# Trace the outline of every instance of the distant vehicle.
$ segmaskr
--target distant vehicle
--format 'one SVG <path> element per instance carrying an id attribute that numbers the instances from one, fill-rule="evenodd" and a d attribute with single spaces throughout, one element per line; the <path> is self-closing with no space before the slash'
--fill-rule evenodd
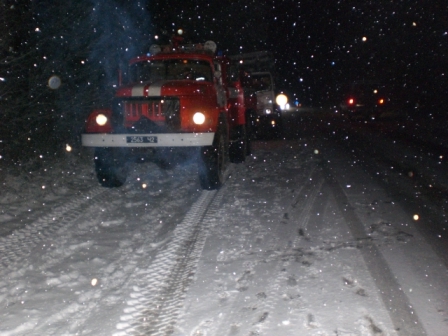
<path id="1" fill-rule="evenodd" d="M 240 80 L 244 90 L 245 102 L 246 106 L 251 109 L 251 117 L 250 122 L 251 126 L 251 133 L 256 137 L 262 137 L 268 134 L 281 132 L 281 111 L 279 106 L 276 102 L 276 93 L 274 75 L 275 63 L 272 53 L 265 51 L 256 52 L 241 54 L 229 57 L 234 61 L 240 73 Z"/>
<path id="2" fill-rule="evenodd" d="M 351 119 L 365 119 L 374 120 L 379 118 L 392 116 L 393 111 L 393 105 L 390 98 L 389 93 L 385 85 L 377 81 L 358 81 L 351 84 L 344 94 L 343 100 L 340 106 L 341 110 L 341 114 Z"/>
<path id="3" fill-rule="evenodd" d="M 132 59 L 129 64 L 129 77 L 126 83 L 120 83 L 110 108 L 93 110 L 86 120 L 85 131 L 82 135 L 82 145 L 95 148 L 95 169 L 99 183 L 106 187 L 120 187 L 125 181 L 128 173 L 127 164 L 129 159 L 142 161 L 146 158 L 153 159 L 157 162 L 164 162 L 166 154 L 173 153 L 185 154 L 193 151 L 198 161 L 199 180 L 203 189 L 218 189 L 224 181 L 224 172 L 229 158 L 231 162 L 243 162 L 250 151 L 250 140 L 246 131 L 247 110 L 243 90 L 236 74 L 232 73 L 231 61 L 228 57 L 215 55 L 216 45 L 212 40 L 202 44 L 181 44 L 182 39 L 178 38 L 169 45 L 153 45 L 149 54 Z"/>

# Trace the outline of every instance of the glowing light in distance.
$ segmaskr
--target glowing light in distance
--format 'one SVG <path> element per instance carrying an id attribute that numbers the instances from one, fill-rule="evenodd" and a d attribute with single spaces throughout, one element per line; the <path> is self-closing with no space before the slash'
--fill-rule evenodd
<path id="1" fill-rule="evenodd" d="M 285 106 L 288 101 L 288 100 L 287 96 L 283 94 L 278 94 L 280 95 L 277 95 L 276 99 L 276 103 L 280 106 Z"/>
<path id="2" fill-rule="evenodd" d="M 367 37 L 363 36 L 365 37 L 362 37 L 362 41 L 364 42 L 367 41 Z"/>
<path id="3" fill-rule="evenodd" d="M 413 218 L 415 221 L 419 220 L 419 215 L 418 214 L 414 214 L 413 217 Z"/>
<path id="4" fill-rule="evenodd" d="M 379 101 L 379 104 L 383 104 L 384 103 L 384 99 L 379 99 L 378 103 Z"/>
<path id="5" fill-rule="evenodd" d="M 351 98 L 348 100 L 348 104 L 351 105 L 353 105 L 354 104 L 354 100 L 355 99 Z"/>
<path id="6" fill-rule="evenodd" d="M 198 125 L 202 125 L 205 121 L 205 116 L 204 114 L 200 112 L 196 112 L 193 116 L 193 122 Z"/>
<path id="7" fill-rule="evenodd" d="M 178 29 L 177 31 L 178 35 L 182 35 L 183 33 L 183 29 Z"/>
<path id="8" fill-rule="evenodd" d="M 72 147 L 68 144 L 66 144 L 66 148 L 65 148 L 67 152 L 71 152 L 72 151 Z"/>
<path id="9" fill-rule="evenodd" d="M 147 188 L 147 184 L 145 183 L 143 183 L 142 186 L 143 189 Z"/>
<path id="10" fill-rule="evenodd" d="M 107 117 L 103 114 L 98 114 L 96 117 L 96 123 L 100 126 L 104 126 L 107 122 L 108 121 Z"/>
<path id="11" fill-rule="evenodd" d="M 94 277 L 91 281 L 91 285 L 94 286 L 96 286 L 98 282 L 99 281 L 95 278 Z"/>

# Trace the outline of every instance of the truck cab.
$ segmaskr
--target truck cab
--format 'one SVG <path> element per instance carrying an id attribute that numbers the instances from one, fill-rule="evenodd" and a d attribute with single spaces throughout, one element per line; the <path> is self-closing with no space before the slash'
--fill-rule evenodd
<path id="1" fill-rule="evenodd" d="M 197 159 L 201 186 L 205 189 L 217 189 L 222 185 L 227 161 L 243 162 L 247 154 L 248 139 L 245 130 L 245 117 L 244 96 L 240 83 L 229 74 L 230 62 L 226 57 L 216 56 L 216 44 L 210 40 L 203 44 L 181 45 L 174 43 L 163 46 L 153 45 L 149 54 L 130 59 L 127 81 L 119 85 L 112 100 L 111 106 L 94 110 L 88 117 L 82 139 L 83 146 L 94 147 L 95 168 L 99 183 L 106 187 L 119 187 L 126 181 L 128 163 L 132 160 L 144 156 L 160 161 L 166 160 L 168 153 L 181 152 L 192 154 Z"/>

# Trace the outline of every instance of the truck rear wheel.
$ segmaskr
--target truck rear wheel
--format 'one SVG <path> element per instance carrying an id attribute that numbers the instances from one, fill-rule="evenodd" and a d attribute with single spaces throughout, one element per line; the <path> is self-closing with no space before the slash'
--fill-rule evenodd
<path id="1" fill-rule="evenodd" d="M 125 158 L 118 148 L 95 148 L 95 169 L 97 177 L 99 182 L 103 187 L 112 188 L 121 186 L 125 183 L 127 176 L 128 171 L 127 171 Z"/>
<path id="2" fill-rule="evenodd" d="M 255 119 L 254 115 L 252 111 L 248 111 L 246 114 L 246 126 L 245 124 L 246 132 L 246 155 L 248 156 L 252 154 L 252 146 L 253 132 L 253 128 L 255 123 L 254 119 Z"/>
<path id="3" fill-rule="evenodd" d="M 234 136 L 235 140 L 231 144 L 229 150 L 230 161 L 234 163 L 239 163 L 244 162 L 247 155 L 248 145 L 247 130 L 245 125 L 240 125 L 236 127 Z"/>
<path id="4" fill-rule="evenodd" d="M 227 163 L 228 153 L 228 146 L 224 132 L 220 130 L 215 134 L 214 145 L 201 148 L 201 151 L 198 164 L 200 184 L 203 189 L 210 190 L 219 189 L 222 185 L 224 181 L 224 174 Z"/>

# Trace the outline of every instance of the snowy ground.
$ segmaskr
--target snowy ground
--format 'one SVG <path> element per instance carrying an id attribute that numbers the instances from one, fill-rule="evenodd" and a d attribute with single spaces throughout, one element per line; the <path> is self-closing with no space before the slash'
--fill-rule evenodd
<path id="1" fill-rule="evenodd" d="M 191 162 L 170 170 L 162 170 L 153 164 L 135 165 L 128 182 L 120 189 L 110 190 L 99 187 L 93 174 L 91 157 L 85 151 L 81 157 L 70 154 L 58 162 L 44 160 L 40 169 L 2 167 L 0 203 L 0 335 L 297 335 L 448 335 L 447 244 L 443 207 L 444 194 L 433 202 L 423 186 L 416 186 L 403 171 L 419 172 L 420 181 L 430 181 L 442 191 L 444 172 L 436 160 L 399 160 L 401 168 L 390 169 L 394 154 L 408 158 L 422 153 L 416 148 L 367 133 L 363 146 L 382 146 L 376 148 L 383 159 L 371 165 L 359 155 L 367 150 L 356 141 L 349 145 L 344 142 L 350 133 L 327 125 L 323 131 L 303 131 L 298 137 L 291 131 L 287 140 L 255 142 L 252 156 L 243 164 L 229 166 L 227 182 L 220 191 L 200 191 L 195 163 Z M 421 229 L 431 222 L 437 222 L 429 231 Z M 425 204 L 415 206 L 416 194 Z"/>

